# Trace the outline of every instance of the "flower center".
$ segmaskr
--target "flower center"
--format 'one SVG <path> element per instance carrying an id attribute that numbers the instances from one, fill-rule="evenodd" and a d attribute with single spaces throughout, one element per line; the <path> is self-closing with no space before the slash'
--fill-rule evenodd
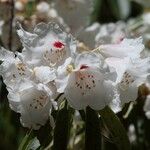
<path id="1" fill-rule="evenodd" d="M 16 66 L 19 74 L 21 76 L 23 76 L 27 74 L 25 73 L 27 69 L 26 65 L 22 63 L 18 63 Z"/>
<path id="2" fill-rule="evenodd" d="M 43 56 L 47 63 L 48 63 L 52 66 L 56 65 L 58 63 L 62 60 L 63 60 L 64 57 L 66 53 L 65 46 L 65 44 L 61 43 L 63 42 L 57 41 L 53 43 L 53 48 L 49 49 L 51 50 L 46 50 L 43 55 Z"/>
<path id="3" fill-rule="evenodd" d="M 48 51 L 47 49 L 44 54 L 44 58 L 49 64 L 53 66 L 54 65 L 58 63 L 62 60 L 63 60 L 64 56 L 65 56 L 66 52 L 64 48 L 64 47 L 60 49 L 52 49 Z"/>
<path id="4" fill-rule="evenodd" d="M 66 69 L 67 72 L 70 73 L 73 71 L 73 66 L 72 65 L 68 65 Z"/>
<path id="5" fill-rule="evenodd" d="M 96 87 L 96 81 L 94 75 L 90 73 L 84 72 L 77 72 L 76 75 L 76 81 L 75 86 L 80 89 L 78 90 L 80 91 L 82 96 L 83 96 L 87 95 L 90 91 L 91 90 Z"/>

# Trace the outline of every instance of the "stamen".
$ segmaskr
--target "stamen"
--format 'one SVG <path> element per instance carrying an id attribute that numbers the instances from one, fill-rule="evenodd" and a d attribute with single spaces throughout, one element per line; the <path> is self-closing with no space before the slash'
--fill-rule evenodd
<path id="1" fill-rule="evenodd" d="M 53 66 L 54 65 L 61 61 L 64 57 L 66 53 L 64 46 L 61 46 L 57 43 L 56 43 L 54 48 L 49 49 L 51 50 L 46 50 L 44 54 L 43 55 L 44 58 L 47 62 L 48 63 Z"/>
<path id="2" fill-rule="evenodd" d="M 25 73 L 27 68 L 25 64 L 21 63 L 19 63 L 16 65 L 19 75 L 22 76 L 27 75 Z"/>
<path id="3" fill-rule="evenodd" d="M 68 65 L 66 70 L 69 74 L 70 73 L 73 71 L 73 66 L 72 65 Z"/>

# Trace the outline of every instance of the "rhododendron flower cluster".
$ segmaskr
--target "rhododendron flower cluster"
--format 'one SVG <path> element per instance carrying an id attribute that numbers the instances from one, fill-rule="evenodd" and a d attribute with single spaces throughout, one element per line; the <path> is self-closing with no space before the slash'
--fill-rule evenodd
<path id="1" fill-rule="evenodd" d="M 56 23 L 39 23 L 34 29 L 33 34 L 26 31 L 19 25 L 17 32 L 23 45 L 23 49 L 21 53 L 14 53 L 2 48 L 0 52 L 0 59 L 2 63 L 0 67 L 0 72 L 6 85 L 8 92 L 8 98 L 11 109 L 12 109 L 21 115 L 20 119 L 23 126 L 34 129 L 38 129 L 45 124 L 48 119 L 53 120 L 51 114 L 52 108 L 56 109 L 60 106 L 55 100 L 58 96 L 58 95 L 63 93 L 66 99 L 72 108 L 79 110 L 84 109 L 88 106 L 95 110 L 100 110 L 109 105 L 115 100 L 122 105 L 130 101 L 136 100 L 137 96 L 138 87 L 145 82 L 147 77 L 149 74 L 149 70 L 150 58 L 141 58 L 140 54 L 144 48 L 142 42 L 142 38 L 132 39 L 124 39 L 118 43 L 113 44 L 101 45 L 96 49 L 85 52 L 79 52 L 77 49 L 77 43 L 71 34 L 65 33 Z"/>

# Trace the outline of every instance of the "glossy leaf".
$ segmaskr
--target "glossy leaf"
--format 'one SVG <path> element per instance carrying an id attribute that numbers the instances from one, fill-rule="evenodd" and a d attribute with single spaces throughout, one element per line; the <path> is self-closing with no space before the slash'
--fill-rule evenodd
<path id="1" fill-rule="evenodd" d="M 103 122 L 111 134 L 111 135 L 113 138 L 114 143 L 115 143 L 119 150 L 131 150 L 131 146 L 129 140 L 125 129 L 119 119 L 111 109 L 107 106 L 102 110 L 100 111 L 99 112 L 101 116 L 101 118 Z"/>

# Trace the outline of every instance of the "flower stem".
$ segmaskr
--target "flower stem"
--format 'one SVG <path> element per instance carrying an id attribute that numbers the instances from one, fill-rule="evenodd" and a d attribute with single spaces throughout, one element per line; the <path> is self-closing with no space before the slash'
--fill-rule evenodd
<path id="1" fill-rule="evenodd" d="M 86 124 L 85 139 L 85 149 L 88 150 L 100 150 L 101 148 L 101 140 L 100 127 L 98 115 L 96 112 L 89 107 L 87 107 L 86 110 Z"/>

